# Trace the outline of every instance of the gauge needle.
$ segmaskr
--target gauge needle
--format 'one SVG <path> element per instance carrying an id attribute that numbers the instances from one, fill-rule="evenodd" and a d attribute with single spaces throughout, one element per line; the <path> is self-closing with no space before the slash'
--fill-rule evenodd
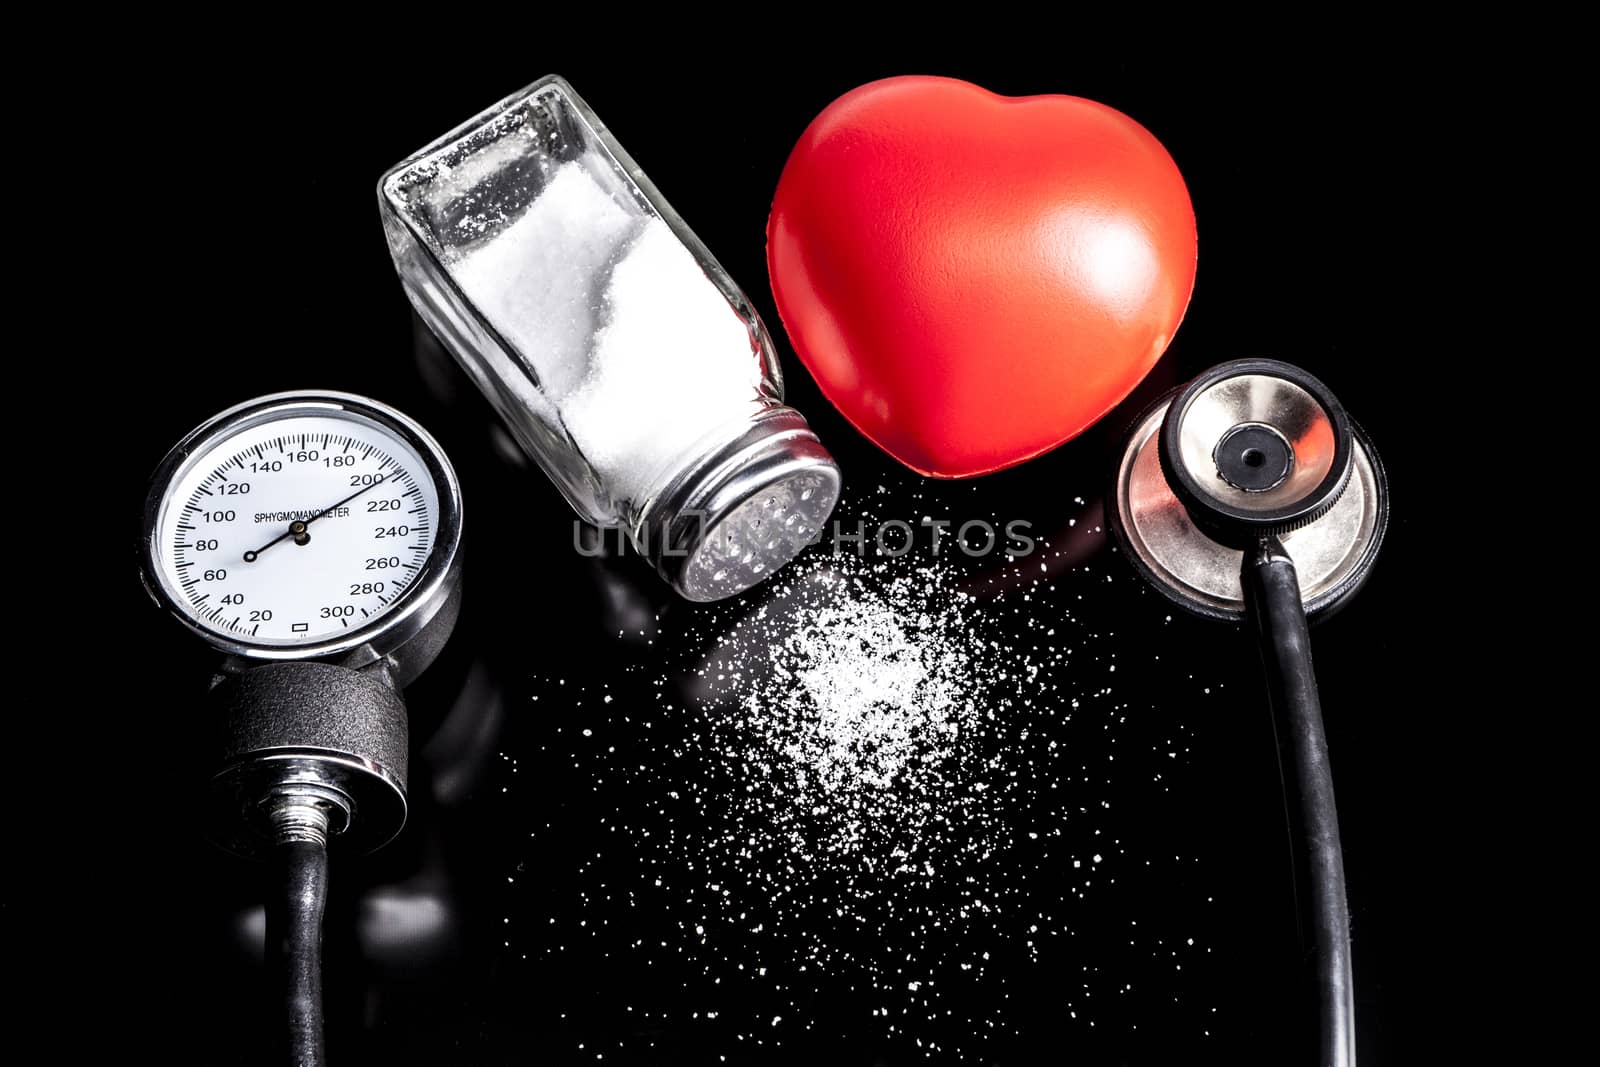
<path id="1" fill-rule="evenodd" d="M 242 554 L 244 562 L 254 562 L 260 554 L 286 538 L 293 536 L 298 543 L 304 544 L 308 538 L 307 529 L 311 523 L 348 503 L 388 480 L 386 475 L 359 489 L 355 492 L 304 520 L 298 520 L 290 524 L 285 531 L 259 548 Z"/>

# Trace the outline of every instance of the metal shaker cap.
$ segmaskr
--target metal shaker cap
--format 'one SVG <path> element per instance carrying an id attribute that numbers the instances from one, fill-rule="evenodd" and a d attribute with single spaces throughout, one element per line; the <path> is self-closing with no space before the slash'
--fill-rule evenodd
<path id="1" fill-rule="evenodd" d="M 686 599 L 703 602 L 734 596 L 764 580 L 819 538 L 840 494 L 842 479 L 837 465 L 797 410 L 776 404 L 755 419 L 745 433 L 675 480 L 647 509 L 640 541 L 658 572 Z"/>

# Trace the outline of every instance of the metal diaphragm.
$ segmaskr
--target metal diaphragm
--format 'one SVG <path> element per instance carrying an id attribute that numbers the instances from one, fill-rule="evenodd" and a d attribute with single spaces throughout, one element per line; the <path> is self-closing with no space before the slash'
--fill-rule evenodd
<path id="1" fill-rule="evenodd" d="M 1241 534 L 1276 535 L 1294 560 L 1307 616 L 1325 614 L 1361 586 L 1374 561 L 1388 521 L 1387 483 L 1381 462 L 1365 433 L 1334 403 L 1331 413 L 1298 378 L 1283 378 L 1277 370 L 1288 365 L 1263 360 L 1227 363 L 1158 401 L 1136 420 L 1117 462 L 1109 512 L 1113 531 L 1135 568 L 1173 602 L 1196 615 L 1231 621 L 1243 620 L 1246 610 L 1241 578 Z M 1164 433 L 1178 462 L 1163 463 L 1162 440 Z M 1187 419 L 1169 419 L 1169 409 L 1182 402 Z M 1347 444 L 1341 460 L 1337 440 L 1341 424 Z M 1168 466 L 1182 471 L 1169 480 Z M 1225 373 L 1247 366 L 1249 373 Z"/>
<path id="2" fill-rule="evenodd" d="M 1297 367 L 1274 360 L 1248 359 L 1226 362 L 1205 371 L 1180 390 L 1164 416 L 1158 439 L 1158 455 L 1167 481 L 1196 524 L 1217 540 L 1243 548 L 1263 535 L 1282 535 L 1319 518 L 1337 502 L 1352 471 L 1352 441 L 1349 419 L 1333 394 L 1318 379 Z"/>

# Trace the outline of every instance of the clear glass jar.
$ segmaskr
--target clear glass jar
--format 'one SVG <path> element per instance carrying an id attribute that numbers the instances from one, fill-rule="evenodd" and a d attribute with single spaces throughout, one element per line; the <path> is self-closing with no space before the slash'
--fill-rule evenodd
<path id="1" fill-rule="evenodd" d="M 379 182 L 380 209 L 393 260 L 412 305 L 490 400 L 524 448 L 555 482 L 580 516 L 601 527 L 620 526 L 679 593 L 694 601 L 714 600 L 743 591 L 780 567 L 818 536 L 840 493 L 839 469 L 798 412 L 782 403 L 782 376 L 769 334 L 745 296 L 584 102 L 564 80 L 552 75 L 497 103 L 391 169 Z"/>

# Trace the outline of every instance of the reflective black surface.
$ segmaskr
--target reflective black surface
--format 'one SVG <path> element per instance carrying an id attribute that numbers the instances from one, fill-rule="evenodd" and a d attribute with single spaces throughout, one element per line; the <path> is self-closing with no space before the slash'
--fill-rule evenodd
<path id="1" fill-rule="evenodd" d="M 965 49 L 764 57 L 723 50 L 658 71 L 536 43 L 486 59 L 392 51 L 361 63 L 342 51 L 314 49 L 268 65 L 192 57 L 145 73 L 146 158 L 162 162 L 137 188 L 168 206 L 149 235 L 182 315 L 158 320 L 171 377 L 130 376 L 116 479 L 134 516 L 147 470 L 195 423 L 251 395 L 292 388 L 348 389 L 393 404 L 431 429 L 456 462 L 465 495 L 466 604 L 451 647 L 408 693 L 414 743 L 411 825 L 399 841 L 364 861 L 334 856 L 325 959 L 330 1053 L 335 1063 L 1037 1063 L 1292 1062 L 1304 1034 L 1285 815 L 1256 654 L 1243 631 L 1180 616 L 1114 555 L 1099 504 L 1125 421 L 1157 393 L 1220 360 L 1259 354 L 1293 361 L 1325 380 L 1376 441 L 1390 472 L 1397 514 L 1376 574 L 1355 602 L 1314 634 L 1347 856 L 1362 1053 L 1381 1061 L 1400 1039 L 1412 891 L 1405 882 L 1419 807 L 1402 656 L 1421 548 L 1406 509 L 1420 444 L 1405 424 L 1403 360 L 1380 331 L 1404 288 L 1392 249 L 1404 217 L 1407 115 L 1378 77 L 1352 86 L 1331 61 L 1220 69 L 1084 48 L 1030 57 Z M 951 586 L 971 593 L 990 659 L 1037 665 L 972 742 L 1001 796 L 933 835 L 941 863 L 917 880 L 863 874 L 866 844 L 789 872 L 792 840 L 742 797 L 744 750 L 696 671 L 722 635 L 783 640 L 783 599 L 762 588 L 735 605 L 679 603 L 636 557 L 590 559 L 575 550 L 571 512 L 543 476 L 520 461 L 467 381 L 413 322 L 381 239 L 373 187 L 384 168 L 490 102 L 553 69 L 569 77 L 754 301 L 779 340 L 790 393 L 845 471 L 841 523 L 907 519 L 920 538 L 892 575 L 931 553 L 922 518 L 1026 522 L 1047 545 L 1024 559 L 944 553 Z M 1086 436 L 1024 467 L 973 482 L 924 482 L 892 464 L 831 410 L 787 347 L 765 280 L 765 210 L 788 148 L 812 115 L 840 92 L 874 77 L 917 71 L 967 77 L 1001 93 L 1069 92 L 1123 109 L 1165 142 L 1189 181 L 1200 227 L 1200 269 L 1193 305 L 1168 355 L 1133 397 Z M 114 994 L 184 1062 L 253 1062 L 269 1045 L 260 966 L 264 875 L 170 826 L 157 910 L 127 916 L 129 947 L 161 931 L 168 982 L 159 992 L 117 980 Z M 140 727 L 181 768 L 209 667 L 204 650 L 142 600 L 131 561 L 117 596 L 138 624 L 135 653 L 174 710 Z M 826 828 L 803 819 L 785 825 L 803 838 Z"/>

